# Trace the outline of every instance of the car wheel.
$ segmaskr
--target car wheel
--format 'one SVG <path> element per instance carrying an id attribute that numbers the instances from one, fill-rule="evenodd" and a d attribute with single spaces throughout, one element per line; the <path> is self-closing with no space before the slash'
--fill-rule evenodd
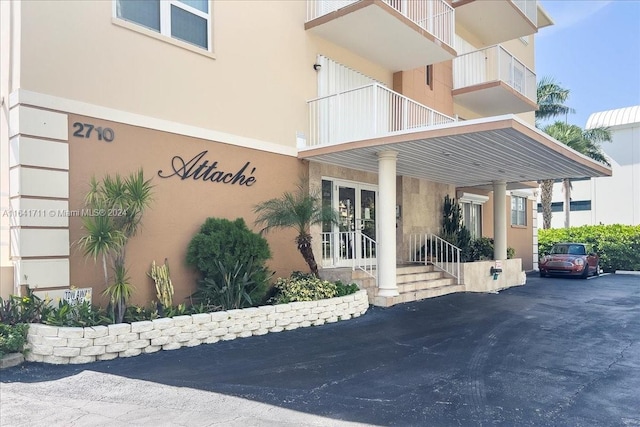
<path id="1" fill-rule="evenodd" d="M 582 273 L 580 277 L 582 279 L 587 279 L 589 275 L 589 267 L 587 263 L 585 263 L 585 266 Z"/>

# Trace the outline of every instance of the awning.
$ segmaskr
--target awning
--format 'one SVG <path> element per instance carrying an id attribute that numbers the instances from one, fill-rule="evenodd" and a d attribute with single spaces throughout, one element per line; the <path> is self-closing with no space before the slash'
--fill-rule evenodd
<path id="1" fill-rule="evenodd" d="M 398 152 L 397 175 L 412 177 L 463 187 L 485 186 L 495 181 L 515 183 L 553 179 L 611 176 L 611 168 L 582 155 L 513 115 L 506 115 L 451 123 L 413 132 L 389 135 L 377 138 L 300 149 L 298 153 L 299 158 L 375 173 L 379 172 L 377 152 L 392 150 Z"/>

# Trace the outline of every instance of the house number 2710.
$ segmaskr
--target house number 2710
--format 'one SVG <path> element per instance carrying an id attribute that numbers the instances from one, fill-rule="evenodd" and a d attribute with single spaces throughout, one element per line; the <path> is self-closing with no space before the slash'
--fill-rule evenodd
<path id="1" fill-rule="evenodd" d="M 72 136 L 83 138 L 91 138 L 94 134 L 99 141 L 111 142 L 115 139 L 115 135 L 114 131 L 110 128 L 106 127 L 95 127 L 94 125 L 86 123 L 75 122 L 72 126 L 75 130 Z"/>

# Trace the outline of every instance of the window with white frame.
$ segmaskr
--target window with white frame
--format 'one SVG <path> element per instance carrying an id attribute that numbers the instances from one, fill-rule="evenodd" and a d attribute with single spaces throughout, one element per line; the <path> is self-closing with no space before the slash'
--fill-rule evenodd
<path id="1" fill-rule="evenodd" d="M 116 17 L 142 26 L 166 36 L 192 44 L 210 51 L 211 17 L 209 0 L 115 0 L 115 11 Z"/>
<path id="2" fill-rule="evenodd" d="M 458 192 L 458 198 L 462 213 L 462 223 L 469 231 L 473 239 L 482 237 L 482 205 L 488 200 L 488 196 L 470 193 Z"/>
<path id="3" fill-rule="evenodd" d="M 523 197 L 511 195 L 511 225 L 525 226 L 527 225 L 526 220 L 527 214 L 526 210 L 527 202 L 527 198 Z"/>
<path id="4" fill-rule="evenodd" d="M 481 237 L 482 237 L 482 228 L 481 209 L 481 205 L 473 203 L 461 203 L 462 213 L 462 219 L 463 225 L 470 231 L 471 238 L 475 239 Z"/>

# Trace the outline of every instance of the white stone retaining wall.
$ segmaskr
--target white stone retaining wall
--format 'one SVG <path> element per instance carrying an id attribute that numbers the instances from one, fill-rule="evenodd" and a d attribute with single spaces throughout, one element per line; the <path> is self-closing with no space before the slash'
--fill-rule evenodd
<path id="1" fill-rule="evenodd" d="M 300 327 L 317 326 L 358 317 L 366 312 L 369 306 L 366 291 L 361 290 L 354 294 L 324 300 L 283 304 L 190 315 L 136 322 L 89 327 L 59 327 L 41 324 L 30 324 L 27 339 L 27 361 L 61 364 L 79 364 L 156 352 L 162 350 L 172 350 L 238 338 L 296 329 Z"/>

